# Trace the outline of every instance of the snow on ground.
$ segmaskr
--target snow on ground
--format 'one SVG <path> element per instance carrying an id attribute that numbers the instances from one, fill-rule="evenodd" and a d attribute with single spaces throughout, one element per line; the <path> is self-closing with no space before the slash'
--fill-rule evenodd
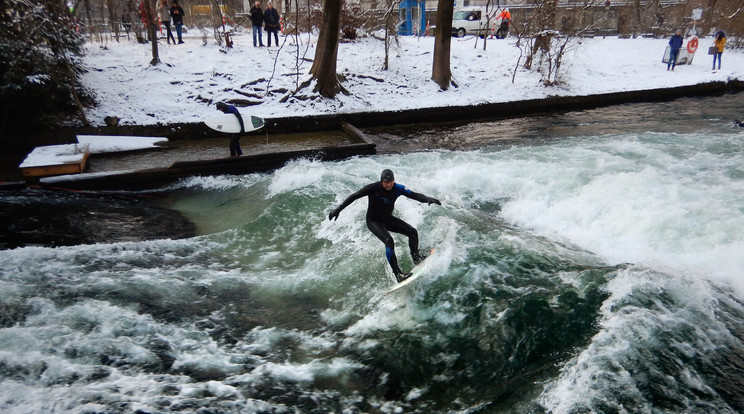
<path id="1" fill-rule="evenodd" d="M 672 73 L 661 61 L 668 39 L 620 39 L 615 37 L 582 39 L 572 44 L 562 67 L 561 86 L 544 87 L 539 73 L 522 69 L 517 63 L 520 52 L 514 38 L 489 40 L 484 51 L 482 40 L 472 37 L 452 39 L 451 64 L 454 81 L 459 85 L 443 92 L 430 78 L 433 55 L 433 37 L 402 36 L 391 48 L 388 70 L 383 70 L 384 42 L 370 37 L 339 45 L 337 71 L 350 95 L 339 94 L 336 99 L 319 98 L 306 88 L 299 94 L 309 98 L 281 100 L 309 78 L 308 71 L 315 53 L 316 38 L 304 33 L 296 43 L 294 36 L 280 37 L 281 48 L 253 48 L 250 29 L 234 35 L 234 49 L 222 50 L 210 35 L 206 46 L 197 31 L 190 32 L 183 45 L 169 45 L 161 40 L 159 47 L 161 64 L 151 67 L 151 46 L 124 39 L 119 43 L 109 41 L 105 49 L 96 43 L 89 43 L 85 62 L 89 70 L 83 77 L 83 84 L 95 92 L 99 105 L 86 113 L 93 124 L 102 125 L 105 116 L 118 116 L 122 124 L 142 125 L 197 122 L 215 112 L 214 102 L 238 100 L 257 104 L 243 108 L 241 112 L 267 118 L 279 118 L 289 116 L 384 111 L 513 101 L 554 96 L 577 96 L 624 91 L 674 87 L 734 79 L 744 80 L 744 53 L 727 49 L 723 55 L 722 71 L 711 71 L 712 57 L 705 54 L 713 38 L 702 38 L 692 64 L 679 66 Z"/>
<path id="2" fill-rule="evenodd" d="M 41 146 L 35 148 L 30 152 L 19 166 L 19 168 L 27 168 L 68 164 L 77 164 L 83 161 L 86 153 L 95 154 L 141 150 L 157 148 L 159 143 L 167 142 L 167 137 L 145 137 L 123 136 L 77 135 L 78 144 L 69 144 Z"/>
<path id="3" fill-rule="evenodd" d="M 163 143 L 168 141 L 166 137 L 146 137 L 126 136 L 126 139 L 122 139 L 122 136 L 85 135 L 78 135 L 77 139 L 80 144 L 87 145 L 91 154 L 118 152 L 122 152 L 146 149 L 158 148 L 158 143 Z"/>
<path id="4" fill-rule="evenodd" d="M 78 164 L 83 161 L 86 153 L 93 154 L 141 150 L 157 148 L 159 143 L 167 142 L 169 138 L 161 137 L 147 137 L 96 135 L 77 135 L 78 144 L 47 145 L 34 148 L 18 167 L 23 168 L 41 167 L 66 164 Z"/>
<path id="5" fill-rule="evenodd" d="M 19 166 L 19 168 L 28 168 L 50 166 L 69 164 L 78 164 L 82 162 L 89 151 L 88 144 L 65 144 L 61 145 L 40 146 L 33 149 Z"/>

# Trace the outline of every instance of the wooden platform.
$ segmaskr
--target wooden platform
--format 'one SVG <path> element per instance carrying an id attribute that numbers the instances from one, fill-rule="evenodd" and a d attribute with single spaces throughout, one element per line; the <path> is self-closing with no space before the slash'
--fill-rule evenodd
<path id="1" fill-rule="evenodd" d="M 340 160 L 356 156 L 371 155 L 376 153 L 375 144 L 370 140 L 357 128 L 347 123 L 342 123 L 340 130 L 350 138 L 350 144 L 327 146 L 309 149 L 264 153 L 237 157 L 175 162 L 166 167 L 131 170 L 89 173 L 42 178 L 38 183 L 44 188 L 62 188 L 76 190 L 134 190 L 152 188 L 166 184 L 175 180 L 191 176 L 246 174 L 274 170 L 280 168 L 289 161 L 302 158 L 326 161 Z"/>
<path id="2" fill-rule="evenodd" d="M 90 153 L 88 144 L 65 144 L 63 145 L 56 145 L 36 147 L 19 166 L 21 170 L 23 177 L 27 179 L 35 179 L 43 177 L 71 174 L 78 174 L 83 172 Z"/>

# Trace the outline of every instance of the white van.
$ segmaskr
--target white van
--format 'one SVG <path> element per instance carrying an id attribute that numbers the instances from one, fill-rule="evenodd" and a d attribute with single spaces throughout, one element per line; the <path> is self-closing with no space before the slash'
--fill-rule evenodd
<path id="1" fill-rule="evenodd" d="M 485 6 L 475 6 L 471 7 L 463 7 L 453 13 L 452 30 L 452 36 L 463 37 L 467 35 L 480 35 L 482 38 L 484 35 L 495 34 L 501 23 L 501 9 L 496 7 L 492 7 L 487 10 Z"/>

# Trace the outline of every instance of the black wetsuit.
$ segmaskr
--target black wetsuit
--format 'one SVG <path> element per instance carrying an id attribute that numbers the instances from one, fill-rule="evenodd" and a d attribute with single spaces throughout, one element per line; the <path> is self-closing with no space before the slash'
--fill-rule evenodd
<path id="1" fill-rule="evenodd" d="M 240 133 L 233 133 L 229 134 L 230 146 L 229 144 L 230 152 L 231 156 L 239 156 L 243 154 L 242 150 L 239 143 L 240 138 L 240 134 L 245 132 L 243 119 L 240 113 L 236 107 L 232 105 L 227 105 L 227 109 L 225 113 L 230 113 L 234 114 L 237 118 L 241 127 Z"/>
<path id="2" fill-rule="evenodd" d="M 415 228 L 402 220 L 392 215 L 396 199 L 401 195 L 425 203 L 433 203 L 442 204 L 437 200 L 412 191 L 400 184 L 394 184 L 391 190 L 385 190 L 381 181 L 367 185 L 347 198 L 334 212 L 338 213 L 357 199 L 368 196 L 368 208 L 366 216 L 367 225 L 371 232 L 381 240 L 386 245 L 386 257 L 395 275 L 402 273 L 398 265 L 393 238 L 389 232 L 401 233 L 409 238 L 409 246 L 412 256 L 418 257 L 418 234 Z"/>

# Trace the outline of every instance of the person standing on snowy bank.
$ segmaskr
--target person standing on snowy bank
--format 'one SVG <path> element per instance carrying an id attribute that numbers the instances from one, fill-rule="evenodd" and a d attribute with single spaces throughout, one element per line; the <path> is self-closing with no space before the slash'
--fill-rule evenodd
<path id="1" fill-rule="evenodd" d="M 177 0 L 173 0 L 172 5 L 170 10 L 170 14 L 173 21 L 174 26 L 175 26 L 178 39 L 178 44 L 183 44 L 182 35 L 182 30 L 184 14 L 184 10 L 180 7 Z"/>
<path id="2" fill-rule="evenodd" d="M 713 46 L 717 48 L 717 52 L 713 56 L 713 70 L 716 70 L 716 60 L 718 60 L 718 69 L 721 70 L 721 57 L 724 50 L 724 47 L 726 43 L 726 37 L 724 31 L 719 31 L 716 35 Z"/>
<path id="3" fill-rule="evenodd" d="M 255 1 L 254 6 L 250 9 L 249 14 L 252 24 L 253 43 L 254 47 L 263 47 L 264 45 L 262 39 L 262 28 L 264 20 L 264 15 L 262 10 L 260 1 Z"/>
<path id="4" fill-rule="evenodd" d="M 267 42 L 268 47 L 271 47 L 271 36 L 273 32 L 275 41 L 275 45 L 279 47 L 278 36 L 278 32 L 280 28 L 280 18 L 277 10 L 273 8 L 273 4 L 272 1 L 268 1 L 266 10 L 264 14 L 264 18 L 265 28 L 268 37 Z"/>
<path id="5" fill-rule="evenodd" d="M 223 102 L 219 102 L 215 105 L 217 109 L 224 113 L 231 113 L 235 115 L 240 123 L 241 129 L 240 133 L 233 133 L 229 134 L 230 144 L 230 153 L 233 157 L 237 156 L 241 156 L 243 153 L 239 143 L 240 138 L 240 134 L 245 132 L 243 119 L 240 113 L 236 107 L 232 105 L 229 105 Z"/>
<path id="6" fill-rule="evenodd" d="M 172 38 L 174 44 L 176 43 L 175 39 L 171 30 L 171 23 L 170 8 L 168 7 L 167 0 L 162 0 L 161 5 L 158 9 L 158 15 L 161 22 L 166 28 L 166 36 L 168 44 L 170 44 Z"/>
<path id="7" fill-rule="evenodd" d="M 683 42 L 683 38 L 681 34 L 681 30 L 677 30 L 676 34 L 672 36 L 669 42 L 670 49 L 670 53 L 668 65 L 667 70 L 674 70 L 681 46 L 682 47 Z"/>

